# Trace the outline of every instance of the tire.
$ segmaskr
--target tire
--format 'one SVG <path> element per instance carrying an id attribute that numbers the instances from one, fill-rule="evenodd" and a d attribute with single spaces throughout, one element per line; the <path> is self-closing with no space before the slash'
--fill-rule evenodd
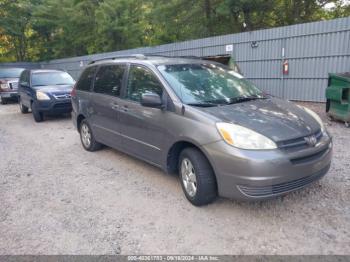
<path id="1" fill-rule="evenodd" d="M 19 98 L 18 101 L 19 99 L 19 104 L 20 110 L 22 114 L 27 114 L 29 109 L 27 108 L 29 107 L 24 106 L 22 102 L 20 96 Z"/>
<path id="2" fill-rule="evenodd" d="M 85 150 L 92 152 L 101 149 L 102 145 L 98 142 L 96 141 L 92 132 L 92 130 L 85 118 L 80 124 L 79 129 L 80 136 L 81 140 L 81 142 Z"/>
<path id="3" fill-rule="evenodd" d="M 38 110 L 36 106 L 36 104 L 34 101 L 32 104 L 32 112 L 35 122 L 42 122 L 44 119 L 43 113 L 39 111 Z"/>
<path id="4" fill-rule="evenodd" d="M 198 149 L 194 148 L 187 148 L 182 151 L 180 155 L 178 167 L 181 184 L 184 193 L 186 197 L 193 205 L 198 206 L 206 205 L 212 202 L 216 199 L 217 195 L 217 187 L 216 178 L 213 170 L 210 164 L 207 159 Z M 188 166 L 189 168 L 186 172 L 186 161 L 188 165 L 188 160 L 192 167 Z M 188 190 L 194 187 L 189 184 L 195 185 L 196 190 Z M 191 178 L 194 174 L 195 182 Z M 188 172 L 190 168 L 192 171 Z"/>
<path id="5" fill-rule="evenodd" d="M 0 98 L 0 103 L 3 105 L 7 104 L 8 102 L 5 98 L 1 97 Z"/>

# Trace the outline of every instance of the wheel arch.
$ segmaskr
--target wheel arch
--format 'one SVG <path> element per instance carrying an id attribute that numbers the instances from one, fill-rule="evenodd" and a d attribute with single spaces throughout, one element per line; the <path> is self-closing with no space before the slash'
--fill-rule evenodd
<path id="1" fill-rule="evenodd" d="M 77 117 L 76 123 L 77 125 L 77 129 L 79 133 L 80 130 L 80 125 L 82 121 L 86 118 L 83 114 L 79 114 Z"/>
<path id="2" fill-rule="evenodd" d="M 190 147 L 195 148 L 202 153 L 209 163 L 214 172 L 215 176 L 216 177 L 214 165 L 213 164 L 210 160 L 206 153 L 201 146 L 194 142 L 190 140 L 184 139 L 185 140 L 180 140 L 172 144 L 167 153 L 166 164 L 166 171 L 169 173 L 176 173 L 178 170 L 178 163 L 181 152 L 186 148 Z"/>

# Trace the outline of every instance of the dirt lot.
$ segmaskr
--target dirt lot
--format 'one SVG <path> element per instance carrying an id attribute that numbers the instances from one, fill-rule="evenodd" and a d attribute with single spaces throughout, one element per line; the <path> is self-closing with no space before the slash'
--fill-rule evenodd
<path id="1" fill-rule="evenodd" d="M 350 130 L 340 123 L 328 123 L 328 127 L 334 138 L 334 159 L 330 172 L 320 181 L 304 190 L 276 199 L 260 203 L 245 203 L 222 199 L 209 206 L 198 208 L 191 205 L 184 197 L 177 177 L 166 175 L 158 169 L 119 152 L 108 148 L 94 153 L 85 152 L 80 144 L 79 136 L 69 118 L 54 118 L 39 124 L 34 122 L 31 114 L 21 115 L 16 104 L 0 106 L 0 254 L 165 254 L 350 254 Z M 308 104 L 312 109 L 322 112 L 324 104 Z"/>

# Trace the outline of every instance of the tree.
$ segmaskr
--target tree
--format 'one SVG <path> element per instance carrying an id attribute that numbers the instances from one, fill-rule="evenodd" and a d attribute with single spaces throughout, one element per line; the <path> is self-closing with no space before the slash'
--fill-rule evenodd
<path id="1" fill-rule="evenodd" d="M 7 53 L 11 56 L 13 53 L 16 58 L 16 61 L 23 61 L 28 58 L 27 50 L 28 44 L 27 40 L 30 34 L 29 22 L 31 17 L 32 2 L 27 1 L 23 0 L 4 0 L 0 2 L 1 17 L 0 18 L 0 35 L 3 40 L 1 48 L 7 49 Z"/>
<path id="2" fill-rule="evenodd" d="M 350 4 L 343 0 L 146 0 L 0 0 L 0 49 L 1 61 L 46 60 L 56 58 L 84 55 L 88 54 L 162 44 L 225 34 L 241 32 L 314 21 L 349 16 L 350 12 Z M 332 8 L 327 7 L 330 3 L 334 3 Z"/>

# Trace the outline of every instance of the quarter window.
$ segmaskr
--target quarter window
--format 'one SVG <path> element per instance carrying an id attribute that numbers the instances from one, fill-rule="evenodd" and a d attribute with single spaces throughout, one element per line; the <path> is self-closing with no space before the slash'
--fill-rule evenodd
<path id="1" fill-rule="evenodd" d="M 94 91 L 97 93 L 108 94 L 106 95 L 120 96 L 120 91 L 122 87 L 123 77 L 125 70 L 126 66 L 124 65 L 108 65 L 106 66 L 102 66 L 98 71 L 96 75 L 96 77 L 94 85 Z"/>
<path id="2" fill-rule="evenodd" d="M 128 79 L 126 99 L 127 99 L 139 102 L 141 99 L 142 94 L 150 92 L 156 93 L 162 96 L 163 89 L 162 86 L 155 75 L 149 70 L 141 66 L 131 66 Z"/>
<path id="3" fill-rule="evenodd" d="M 95 68 L 97 67 L 89 67 L 83 72 L 76 86 L 76 89 L 79 90 L 86 91 L 90 91 L 92 81 L 95 73 Z"/>

